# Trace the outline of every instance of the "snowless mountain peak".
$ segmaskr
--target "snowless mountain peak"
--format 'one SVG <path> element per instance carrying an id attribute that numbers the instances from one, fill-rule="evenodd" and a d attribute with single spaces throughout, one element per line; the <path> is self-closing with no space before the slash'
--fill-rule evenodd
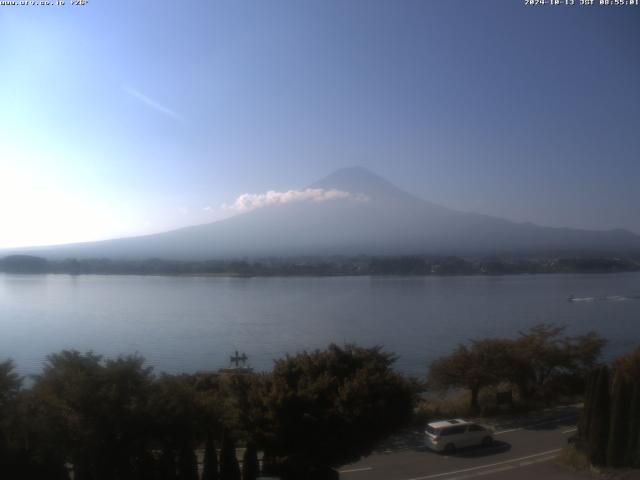
<path id="1" fill-rule="evenodd" d="M 55 247 L 30 248 L 30 253 L 52 258 L 120 258 L 207 259 L 276 256 L 356 254 L 387 255 L 421 254 L 435 255 L 553 254 L 558 253 L 575 255 L 584 252 L 640 252 L 640 237 L 625 231 L 594 231 L 546 227 L 524 223 L 517 223 L 491 216 L 456 211 L 424 200 L 404 191 L 378 175 L 362 167 L 348 167 L 336 171 L 307 187 L 324 192 L 332 192 L 339 197 L 331 201 L 266 201 L 265 205 L 220 221 L 148 236 Z M 364 196 L 368 201 L 349 201 Z"/>
<path id="2" fill-rule="evenodd" d="M 310 185 L 310 188 L 334 189 L 351 193 L 365 195 L 375 200 L 391 199 L 402 200 L 418 200 L 417 198 L 402 190 L 384 178 L 361 166 L 353 166 L 339 169 L 320 180 Z"/>

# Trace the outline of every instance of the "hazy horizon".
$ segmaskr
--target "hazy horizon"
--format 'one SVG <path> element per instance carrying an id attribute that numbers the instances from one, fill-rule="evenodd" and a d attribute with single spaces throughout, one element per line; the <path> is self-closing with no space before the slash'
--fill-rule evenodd
<path id="1" fill-rule="evenodd" d="M 0 248 L 61 244 L 142 235 L 215 221 L 252 208 L 294 198 L 303 201 L 350 198 L 353 192 L 304 192 L 307 186 L 341 167 L 360 164 L 413 195 L 448 208 L 548 226 L 599 230 L 626 229 L 639 235 L 640 171 L 640 90 L 636 88 L 640 75 L 640 9 L 628 7 L 528 7 L 519 2 L 395 2 L 377 1 L 200 3 L 177 9 L 160 6 L 155 2 L 95 1 L 83 7 L 0 8 L 0 64 L 5 82 L 0 94 L 0 217 L 3 223 Z"/>

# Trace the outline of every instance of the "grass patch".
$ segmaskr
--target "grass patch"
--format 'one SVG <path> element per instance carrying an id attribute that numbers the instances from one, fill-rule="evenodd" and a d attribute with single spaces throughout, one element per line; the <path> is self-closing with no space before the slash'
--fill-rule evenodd
<path id="1" fill-rule="evenodd" d="M 570 445 L 561 450 L 556 460 L 558 464 L 571 469 L 582 474 L 588 475 L 595 479 L 606 480 L 636 480 L 640 479 L 640 470 L 636 469 L 621 469 L 603 468 L 592 466 L 588 459 L 587 453 L 574 445 Z"/>
<path id="2" fill-rule="evenodd" d="M 562 449 L 557 458 L 558 463 L 571 468 L 577 471 L 597 474 L 601 473 L 596 468 L 592 466 L 588 459 L 587 453 L 579 449 L 572 445 L 570 445 Z"/>
<path id="3" fill-rule="evenodd" d="M 517 391 L 513 391 L 513 403 L 509 405 L 497 406 L 496 397 L 497 392 L 511 389 L 507 384 L 493 387 L 487 387 L 481 390 L 479 397 L 479 411 L 473 411 L 470 406 L 470 393 L 466 390 L 443 392 L 441 396 L 431 394 L 423 398 L 415 409 L 414 416 L 414 423 L 423 425 L 431 421 L 455 418 L 475 418 L 480 417 L 496 419 L 502 415 L 524 414 L 546 408 L 573 405 L 583 400 L 580 396 L 568 396 L 558 395 L 553 400 L 536 398 L 532 399 L 523 399 L 518 396 Z"/>
<path id="4" fill-rule="evenodd" d="M 423 426 L 432 421 L 455 418 L 472 416 L 469 406 L 470 401 L 468 392 L 461 392 L 454 396 L 443 398 L 433 398 L 423 399 L 418 405 L 414 413 L 414 424 Z"/>

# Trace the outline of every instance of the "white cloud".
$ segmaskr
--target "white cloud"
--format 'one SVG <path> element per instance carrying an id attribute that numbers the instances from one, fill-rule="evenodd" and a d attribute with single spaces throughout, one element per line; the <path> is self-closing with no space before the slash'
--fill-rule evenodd
<path id="1" fill-rule="evenodd" d="M 126 93 L 140 101 L 153 109 L 170 117 L 181 122 L 184 122 L 184 118 L 180 115 L 169 108 L 163 105 L 138 91 L 127 85 L 123 85 L 122 88 Z"/>
<path id="2" fill-rule="evenodd" d="M 283 192 L 274 191 L 258 194 L 246 193 L 241 195 L 230 205 L 225 204 L 221 207 L 226 210 L 230 210 L 238 212 L 244 212 L 268 206 L 292 203 L 307 202 L 323 203 L 328 201 L 345 200 L 364 202 L 370 200 L 367 196 L 334 189 L 308 188 L 304 190 L 291 190 Z"/>

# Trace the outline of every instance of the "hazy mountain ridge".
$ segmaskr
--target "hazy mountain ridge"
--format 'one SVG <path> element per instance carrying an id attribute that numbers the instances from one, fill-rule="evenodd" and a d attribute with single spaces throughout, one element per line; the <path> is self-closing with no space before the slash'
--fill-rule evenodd
<path id="1" fill-rule="evenodd" d="M 23 249 L 19 251 L 51 258 L 146 258 L 187 259 L 192 260 L 218 258 L 313 255 L 396 255 L 419 254 L 486 255 L 490 254 L 619 253 L 640 252 L 640 236 L 624 230 L 594 231 L 539 226 L 529 223 L 518 223 L 495 217 L 453 210 L 416 197 L 400 189 L 384 179 L 358 166 L 338 170 L 308 188 L 335 189 L 366 197 L 367 201 L 334 200 L 323 202 L 302 202 L 262 207 L 218 222 L 188 227 L 160 234 L 61 246 Z"/>

